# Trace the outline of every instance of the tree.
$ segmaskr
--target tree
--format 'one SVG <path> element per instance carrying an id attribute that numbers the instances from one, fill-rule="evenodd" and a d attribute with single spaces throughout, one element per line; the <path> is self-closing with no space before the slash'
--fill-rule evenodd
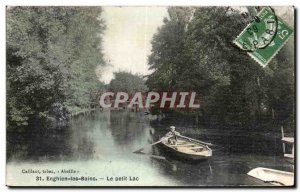
<path id="1" fill-rule="evenodd" d="M 113 78 L 108 86 L 109 90 L 114 91 L 123 91 L 129 93 L 127 94 L 132 94 L 136 92 L 145 92 L 148 90 L 145 84 L 145 82 L 142 76 L 137 74 L 133 74 L 129 72 L 121 71 L 114 73 L 114 80 Z"/>
<path id="2" fill-rule="evenodd" d="M 94 70 L 99 65 L 105 65 L 102 52 L 101 43 L 101 36 L 105 27 L 101 17 L 102 9 L 98 7 L 7 7 L 7 14 L 7 106 L 8 120 L 9 126 L 15 126 L 26 125 L 31 120 L 47 117 L 53 113 L 53 108 L 66 108 L 71 111 L 74 106 L 83 108 L 90 105 L 93 100 L 93 96 L 100 86 Z"/>
<path id="3" fill-rule="evenodd" d="M 277 118 L 281 123 L 294 118 L 293 111 L 294 107 L 293 98 L 293 87 L 294 83 L 293 78 L 293 46 L 291 43 L 282 48 L 280 52 L 267 67 L 262 68 L 243 51 L 233 46 L 232 42 L 256 14 L 255 8 L 249 6 L 248 11 L 249 17 L 245 18 L 239 11 L 225 7 L 214 7 L 184 8 L 176 7 L 174 8 L 169 8 L 169 18 L 166 18 L 163 25 L 154 36 L 152 42 L 152 52 L 149 58 L 149 66 L 154 72 L 148 76 L 146 83 L 150 89 L 159 90 L 176 90 L 195 91 L 202 96 L 203 103 L 201 107 L 206 115 L 206 120 L 212 124 L 216 124 L 231 127 L 249 128 L 259 126 L 266 122 L 273 122 L 271 110 L 276 110 Z"/>

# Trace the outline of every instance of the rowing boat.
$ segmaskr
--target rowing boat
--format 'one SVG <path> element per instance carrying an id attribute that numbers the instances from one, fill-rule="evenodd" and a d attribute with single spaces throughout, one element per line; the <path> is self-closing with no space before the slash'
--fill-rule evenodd
<path id="1" fill-rule="evenodd" d="M 208 146 L 206 143 L 197 140 L 182 136 L 177 136 L 177 140 L 175 143 L 171 143 L 166 139 L 162 139 L 161 145 L 164 149 L 170 156 L 182 159 L 189 160 L 206 160 L 212 156 L 212 151 Z"/>
<path id="2" fill-rule="evenodd" d="M 294 174 L 293 172 L 289 172 L 273 169 L 272 169 L 260 167 L 253 169 L 247 173 L 249 175 L 253 177 L 261 180 L 267 183 L 272 183 L 270 184 L 281 186 L 290 186 L 294 185 Z"/>

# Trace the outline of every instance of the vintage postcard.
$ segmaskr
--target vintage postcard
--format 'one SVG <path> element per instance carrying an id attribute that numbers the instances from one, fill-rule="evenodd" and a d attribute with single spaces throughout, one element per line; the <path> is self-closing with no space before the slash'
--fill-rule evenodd
<path id="1" fill-rule="evenodd" d="M 30 186 L 49 186 L 146 187 L 283 187 L 295 187 L 294 153 L 295 125 L 295 29 L 294 22 L 295 8 L 291 6 L 181 6 L 139 6 L 92 6 L 6 6 L 6 13 L 6 150 L 6 185 L 11 187 Z"/>

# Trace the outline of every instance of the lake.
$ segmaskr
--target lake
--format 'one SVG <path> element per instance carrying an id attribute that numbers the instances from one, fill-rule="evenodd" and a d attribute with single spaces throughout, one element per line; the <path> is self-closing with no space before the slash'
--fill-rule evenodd
<path id="1" fill-rule="evenodd" d="M 38 185 L 51 186 L 55 185 L 88 186 L 187 186 L 255 186 L 269 185 L 248 176 L 247 172 L 256 167 L 264 167 L 290 171 L 291 167 L 286 164 L 282 157 L 282 146 L 279 133 L 273 134 L 257 132 L 245 133 L 238 131 L 230 131 L 201 127 L 194 125 L 172 122 L 162 123 L 154 117 L 140 112 L 114 111 L 98 111 L 88 115 L 81 115 L 71 120 L 69 126 L 59 129 L 54 129 L 50 127 L 36 128 L 27 131 L 7 133 L 7 172 L 11 173 L 7 177 L 7 184 L 29 186 Z M 146 155 L 137 154 L 132 152 L 156 141 L 167 132 L 170 125 L 174 125 L 181 134 L 192 138 L 210 142 L 216 145 L 213 149 L 213 156 L 209 161 L 197 162 L 180 161 L 167 158 L 157 146 L 145 148 Z M 79 176 L 85 179 L 78 181 L 74 178 L 70 180 L 64 180 L 65 177 L 75 177 Z"/>

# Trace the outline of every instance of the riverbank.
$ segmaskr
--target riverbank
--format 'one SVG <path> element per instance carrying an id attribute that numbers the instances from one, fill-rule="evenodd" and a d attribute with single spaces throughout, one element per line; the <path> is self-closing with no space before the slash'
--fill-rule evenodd
<path id="1" fill-rule="evenodd" d="M 83 108 L 82 110 L 82 108 L 78 110 L 74 110 L 70 111 L 70 117 L 72 118 L 82 114 L 90 114 L 90 113 L 95 111 L 100 109 L 94 108 Z"/>

